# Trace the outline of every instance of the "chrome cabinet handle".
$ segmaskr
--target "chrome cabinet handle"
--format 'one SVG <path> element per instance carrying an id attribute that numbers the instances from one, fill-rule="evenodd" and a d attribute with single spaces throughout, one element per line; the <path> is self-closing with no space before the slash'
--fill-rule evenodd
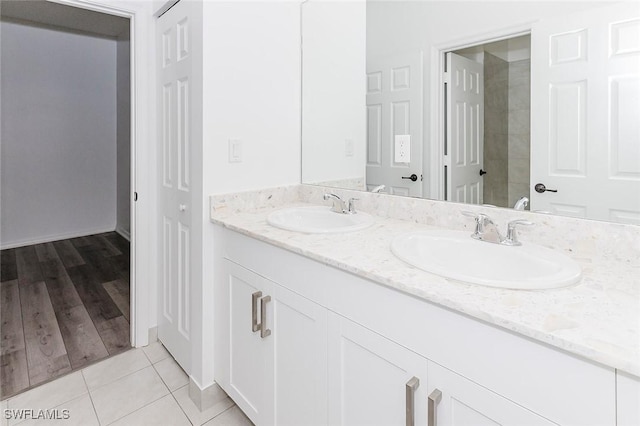
<path id="1" fill-rule="evenodd" d="M 427 425 L 430 426 L 436 426 L 437 422 L 437 418 L 436 411 L 438 403 L 441 401 L 442 396 L 442 392 L 436 388 L 428 397 L 428 411 L 427 416 L 428 414 Z"/>
<path id="2" fill-rule="evenodd" d="M 415 422 L 415 392 L 418 387 L 420 382 L 418 378 L 414 376 L 406 383 L 406 426 L 414 426 Z"/>
<path id="3" fill-rule="evenodd" d="M 261 338 L 264 338 L 270 335 L 271 335 L 271 330 L 266 328 L 266 304 L 271 301 L 271 297 L 270 296 L 266 296 L 262 298 L 260 302 L 261 306 L 261 323 L 259 324 L 260 330 L 260 334 Z"/>
<path id="4" fill-rule="evenodd" d="M 259 291 L 258 292 L 254 292 L 252 295 L 252 332 L 256 332 L 260 329 L 260 325 L 258 322 L 257 306 L 257 302 L 260 297 L 262 297 L 262 293 L 263 292 Z"/>

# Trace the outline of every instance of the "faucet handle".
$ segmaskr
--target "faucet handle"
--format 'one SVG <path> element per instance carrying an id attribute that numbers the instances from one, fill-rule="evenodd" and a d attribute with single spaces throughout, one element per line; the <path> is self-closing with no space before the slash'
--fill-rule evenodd
<path id="1" fill-rule="evenodd" d="M 535 223 L 527 220 L 519 219 L 508 222 L 507 229 L 507 233 L 505 239 L 500 243 L 509 246 L 516 246 L 523 245 L 518 239 L 516 230 L 517 226 L 521 225 L 526 226 L 531 226 L 535 225 Z"/>
<path id="2" fill-rule="evenodd" d="M 355 214 L 357 213 L 355 209 L 355 201 L 359 201 L 359 199 L 357 198 L 350 198 L 348 201 L 347 213 L 351 214 Z"/>
<path id="3" fill-rule="evenodd" d="M 471 236 L 476 239 L 482 239 L 481 236 L 485 231 L 484 229 L 485 225 L 489 224 L 493 222 L 489 216 L 482 213 L 476 213 L 469 211 L 464 211 L 460 212 L 465 216 L 472 217 L 476 220 L 476 226 L 474 232 Z"/>

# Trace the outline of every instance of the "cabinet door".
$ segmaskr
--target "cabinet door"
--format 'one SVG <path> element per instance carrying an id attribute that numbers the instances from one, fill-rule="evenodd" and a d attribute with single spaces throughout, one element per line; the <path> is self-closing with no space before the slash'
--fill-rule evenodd
<path id="1" fill-rule="evenodd" d="M 617 426 L 625 426 L 640 425 L 640 378 L 618 371 L 617 374 Z"/>
<path id="2" fill-rule="evenodd" d="M 273 348 L 271 336 L 261 337 L 260 330 L 254 331 L 253 326 L 254 317 L 259 323 L 261 319 L 261 299 L 272 294 L 274 283 L 229 261 L 225 261 L 227 279 L 229 303 L 229 349 L 230 353 L 229 372 L 229 382 L 225 389 L 229 395 L 249 418 L 256 424 L 273 424 L 273 405 L 271 401 L 273 382 Z M 256 299 L 255 310 L 253 304 L 254 294 L 261 294 Z"/>
<path id="3" fill-rule="evenodd" d="M 399 345 L 371 331 L 336 314 L 329 313 L 328 339 L 329 347 L 329 424 L 351 426 L 364 425 L 368 426 L 379 425 L 387 426 L 413 424 L 407 421 L 407 416 L 413 416 L 416 425 L 426 425 L 426 414 L 427 360 Z M 414 377 L 418 379 L 413 396 L 407 390 L 407 385 Z"/>
<path id="4" fill-rule="evenodd" d="M 267 309 L 267 326 L 271 328 L 274 353 L 274 388 L 271 394 L 274 398 L 275 414 L 274 424 L 291 426 L 308 425 L 327 425 L 327 310 L 319 305 L 280 286 L 275 286 L 274 301 Z"/>
<path id="5" fill-rule="evenodd" d="M 481 426 L 514 425 L 522 426 L 533 425 L 539 425 L 550 426 L 555 424 L 485 388 L 433 362 L 428 363 L 429 384 L 428 389 L 429 397 L 435 397 L 434 391 L 441 391 L 441 399 L 427 409 L 434 411 L 435 418 L 430 419 L 429 426 L 446 426 L 468 425 Z"/>

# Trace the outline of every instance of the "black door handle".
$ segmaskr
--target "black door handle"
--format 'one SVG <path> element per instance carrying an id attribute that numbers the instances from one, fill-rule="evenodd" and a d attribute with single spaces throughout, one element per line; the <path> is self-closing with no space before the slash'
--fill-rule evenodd
<path id="1" fill-rule="evenodd" d="M 409 176 L 403 176 L 402 179 L 408 179 L 414 182 L 416 182 L 418 180 L 418 176 L 415 174 L 413 174 Z"/>
<path id="2" fill-rule="evenodd" d="M 541 183 L 537 183 L 534 188 L 536 192 L 540 193 L 549 192 L 554 192 L 554 193 L 558 192 L 558 190 L 552 189 L 547 189 L 545 185 Z"/>
<path id="3" fill-rule="evenodd" d="M 479 172 L 479 175 L 482 176 L 485 174 L 487 174 L 487 171 L 484 171 L 482 168 Z"/>

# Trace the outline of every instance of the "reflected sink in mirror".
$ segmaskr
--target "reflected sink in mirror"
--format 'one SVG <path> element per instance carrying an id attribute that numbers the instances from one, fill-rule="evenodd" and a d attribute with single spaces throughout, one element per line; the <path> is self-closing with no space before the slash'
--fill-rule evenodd
<path id="1" fill-rule="evenodd" d="M 391 250 L 396 257 L 418 268 L 447 278 L 474 284 L 501 288 L 527 290 L 560 288 L 577 283 L 581 277 L 581 268 L 577 263 L 562 253 L 535 244 L 525 243 L 521 246 L 509 246 L 479 241 L 471 238 L 468 232 L 444 230 L 408 233 L 397 236 L 391 243 Z"/>
<path id="2" fill-rule="evenodd" d="M 370 226 L 374 223 L 373 217 L 365 213 L 360 212 L 353 214 L 345 214 L 333 212 L 330 207 L 324 206 L 312 206 L 308 207 L 296 207 L 283 209 L 272 212 L 267 218 L 267 222 L 271 225 L 282 229 L 304 233 L 320 234 L 352 232 L 364 229 Z"/>

